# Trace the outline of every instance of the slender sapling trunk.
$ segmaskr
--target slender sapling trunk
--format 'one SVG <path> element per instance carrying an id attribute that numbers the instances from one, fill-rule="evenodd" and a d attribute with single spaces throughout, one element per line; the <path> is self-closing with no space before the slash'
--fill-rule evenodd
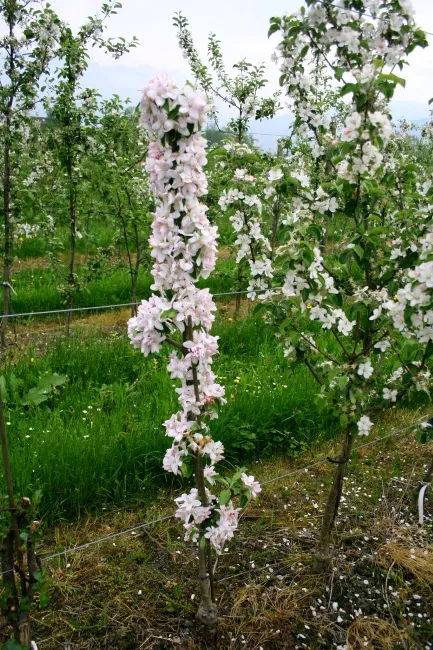
<path id="1" fill-rule="evenodd" d="M 322 572 L 328 570 L 332 564 L 331 538 L 342 495 L 343 481 L 346 472 L 346 468 L 349 461 L 354 437 L 348 429 L 345 434 L 342 450 L 340 457 L 337 461 L 337 466 L 335 471 L 332 485 L 326 505 L 314 564 L 314 569 L 318 572 Z"/>

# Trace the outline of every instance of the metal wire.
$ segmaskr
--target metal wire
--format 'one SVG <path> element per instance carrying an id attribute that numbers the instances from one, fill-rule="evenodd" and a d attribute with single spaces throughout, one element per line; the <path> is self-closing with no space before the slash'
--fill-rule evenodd
<path id="1" fill-rule="evenodd" d="M 391 432 L 391 433 L 368 442 L 357 446 L 352 449 L 352 452 L 364 448 L 382 441 L 388 438 L 398 436 L 402 433 L 422 423 L 424 419 L 416 422 L 402 429 L 395 431 Z M 305 467 L 300 468 L 292 471 L 286 474 L 282 475 L 261 483 L 262 486 L 264 486 L 277 481 L 308 470 L 319 465 L 329 462 L 328 457 L 326 457 L 321 460 L 315 462 Z"/>
<path id="2" fill-rule="evenodd" d="M 77 307 L 70 309 L 62 309 L 43 311 L 17 313 L 13 313 L 4 315 L 0 315 L 0 320 L 5 319 L 22 317 L 40 316 L 58 314 L 66 314 L 71 312 L 90 311 L 114 308 L 120 308 L 125 307 L 138 306 L 141 302 L 129 302 L 131 303 L 126 303 L 81 307 Z M 230 292 L 224 292 L 212 294 L 213 298 L 217 297 L 253 293 L 262 293 L 268 291 L 273 291 L 282 289 L 282 287 L 272 287 L 266 289 L 246 290 Z"/>
<path id="3" fill-rule="evenodd" d="M 125 530 L 117 532 L 89 542 L 46 556 L 39 558 L 43 562 L 47 562 L 59 557 L 62 557 L 72 553 L 86 549 L 94 545 L 102 543 L 119 537 L 147 527 L 172 518 L 175 516 L 173 515 L 166 515 L 158 519 L 143 523 Z"/>
<path id="4" fill-rule="evenodd" d="M 90 547 L 119 537 L 156 524 L 160 522 L 174 518 L 173 514 L 166 515 L 158 519 L 140 524 L 122 531 L 116 532 L 89 542 L 49 555 L 40 558 L 41 562 L 47 562 L 60 557 L 63 557 L 72 553 L 84 550 Z M 412 428 L 422 423 L 424 419 L 417 421 L 410 425 L 399 430 L 390 433 L 353 448 L 354 451 L 370 446 L 391 437 L 395 437 Z M 297 469 L 261 483 L 262 487 L 277 481 L 297 474 L 308 470 L 321 464 L 328 462 L 328 458 L 324 458 L 309 465 Z M 13 572 L 13 569 L 0 573 L 0 575 L 4 575 Z"/>
<path id="5" fill-rule="evenodd" d="M 41 562 L 47 562 L 57 558 L 65 556 L 78 551 L 84 550 L 94 545 L 117 538 L 121 536 L 141 529 L 145 529 L 150 526 L 174 517 L 173 513 L 172 515 L 166 515 L 158 519 L 143 523 L 125 530 L 114 533 L 68 549 L 46 556 L 38 558 Z M 10 569 L 0 573 L 0 576 L 2 576 L 15 571 L 15 569 Z"/>

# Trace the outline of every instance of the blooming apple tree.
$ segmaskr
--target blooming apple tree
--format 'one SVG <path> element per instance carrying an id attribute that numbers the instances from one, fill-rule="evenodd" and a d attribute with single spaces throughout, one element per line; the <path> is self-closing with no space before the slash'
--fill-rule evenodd
<path id="1" fill-rule="evenodd" d="M 185 539 L 199 543 L 199 560 L 201 601 L 197 616 L 211 637 L 215 633 L 216 610 L 210 550 L 220 553 L 225 543 L 232 538 L 238 524 L 239 510 L 232 498 L 239 497 L 240 507 L 261 490 L 258 483 L 241 470 L 230 479 L 220 477 L 216 469 L 224 454 L 222 442 L 212 440 L 209 422 L 218 416 L 218 408 L 225 403 L 223 387 L 217 383 L 212 367 L 213 360 L 218 351 L 218 340 L 210 332 L 216 308 L 209 290 L 196 288 L 199 278 L 207 278 L 214 268 L 217 249 L 217 228 L 211 226 L 206 214 L 207 207 L 199 200 L 207 192 L 207 180 L 202 168 L 206 162 L 205 141 L 200 132 L 209 107 L 204 96 L 190 88 L 180 91 L 164 77 L 156 77 L 145 89 L 141 105 L 143 123 L 150 135 L 148 167 L 157 202 L 150 240 L 154 261 L 152 290 L 156 292 L 139 306 L 137 316 L 130 319 L 128 329 L 131 343 L 146 355 L 159 351 L 165 342 L 173 347 L 167 368 L 172 379 L 179 380 L 178 395 L 180 409 L 164 423 L 166 434 L 172 441 L 163 461 L 164 470 L 189 477 L 194 472 L 196 486 L 176 499 L 176 516 L 184 523 Z M 224 486 L 219 498 L 210 491 L 217 481 Z"/>
<path id="2" fill-rule="evenodd" d="M 0 129 L 2 168 L 1 187 L 3 201 L 2 208 L 2 220 L 0 225 L 2 268 L 3 315 L 7 316 L 10 311 L 12 272 L 14 257 L 15 226 L 22 221 L 22 186 L 18 183 L 27 133 L 38 98 L 39 89 L 49 70 L 49 66 L 56 53 L 61 22 L 49 6 L 41 7 L 39 2 L 19 0 L 14 2 L 0 0 L 0 15 L 2 30 L 0 41 L 0 72 L 2 80 L 0 88 Z M 0 324 L 0 343 L 3 348 L 6 344 L 6 318 Z"/>
<path id="3" fill-rule="evenodd" d="M 413 318 L 422 334 L 414 348 L 401 349 L 404 330 L 395 326 L 416 304 L 407 286 L 408 277 L 416 282 L 415 294 L 427 279 L 429 266 L 417 265 L 423 250 L 422 238 L 431 228 L 431 191 L 418 187 L 410 166 L 403 156 L 396 164 L 391 143 L 392 130 L 388 104 L 397 85 L 405 82 L 393 72 L 406 64 L 406 56 L 417 47 L 426 45 L 425 35 L 416 27 L 408 1 L 345 0 L 337 5 L 327 1 L 309 0 L 297 15 L 272 19 L 270 33 L 281 31 L 283 39 L 278 47 L 282 84 L 298 121 L 314 134 L 318 146 L 316 160 L 329 163 L 327 173 L 313 185 L 299 180 L 293 187 L 293 194 L 304 212 L 310 212 L 310 222 L 317 221 L 317 215 L 345 223 L 337 251 L 330 251 L 314 228 L 293 230 L 283 290 L 284 302 L 275 310 L 280 322 L 280 335 L 285 344 L 285 354 L 293 363 L 305 363 L 319 384 L 316 406 L 333 410 L 345 432 L 344 442 L 325 512 L 317 556 L 317 566 L 328 566 L 330 559 L 330 535 L 340 502 L 345 466 L 349 459 L 354 436 L 368 434 L 373 425 L 370 415 L 380 406 L 389 405 L 412 389 L 425 388 L 430 376 L 426 366 L 432 351 L 430 315 L 417 311 Z M 309 109 L 310 71 L 318 60 L 327 66 L 341 95 L 351 99 L 344 124 L 330 139 L 326 119 Z M 406 182 L 398 185 L 396 171 L 397 165 Z M 395 294 L 396 298 L 396 321 L 390 317 Z M 383 393 L 377 394 L 378 378 L 383 378 Z M 402 295 L 408 295 L 409 308 Z"/>

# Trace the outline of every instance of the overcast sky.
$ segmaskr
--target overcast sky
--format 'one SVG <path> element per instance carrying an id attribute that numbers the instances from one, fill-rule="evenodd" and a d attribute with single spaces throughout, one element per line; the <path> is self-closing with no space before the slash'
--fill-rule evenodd
<path id="1" fill-rule="evenodd" d="M 130 96 L 135 102 L 139 97 L 139 93 L 151 76 L 158 72 L 168 72 L 179 84 L 189 77 L 188 63 L 181 57 L 176 38 L 176 30 L 172 25 L 172 18 L 175 12 L 181 10 L 188 19 L 197 47 L 205 58 L 208 32 L 214 31 L 221 42 L 225 60 L 228 66 L 243 58 L 255 63 L 264 62 L 267 67 L 270 92 L 278 88 L 278 69 L 269 59 L 278 39 L 278 35 L 268 40 L 267 33 L 270 17 L 296 11 L 302 3 L 298 0 L 164 0 L 158 2 L 145 0 L 123 0 L 123 8 L 109 20 L 108 35 L 128 37 L 135 35 L 139 40 L 139 46 L 116 62 L 102 51 L 92 50 L 90 67 L 86 83 L 98 88 L 105 97 L 116 92 L 123 97 Z M 407 84 L 406 89 L 397 89 L 393 111 L 396 117 L 404 116 L 416 120 L 428 117 L 428 101 L 433 95 L 433 51 L 430 47 L 425 50 L 413 53 L 410 58 L 410 69 L 405 69 Z M 85 22 L 87 16 L 98 12 L 102 0 L 51 0 L 51 7 L 74 28 Z M 416 13 L 417 22 L 422 28 L 433 33 L 433 0 L 412 0 Z M 433 35 L 430 40 L 433 46 Z"/>

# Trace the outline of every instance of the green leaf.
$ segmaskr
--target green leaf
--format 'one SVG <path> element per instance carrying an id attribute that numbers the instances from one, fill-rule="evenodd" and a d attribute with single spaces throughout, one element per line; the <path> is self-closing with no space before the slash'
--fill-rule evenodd
<path id="1" fill-rule="evenodd" d="M 341 264 L 346 264 L 352 255 L 352 249 L 347 249 L 341 253 L 339 257 L 339 260 Z"/>
<path id="2" fill-rule="evenodd" d="M 41 388 L 57 387 L 65 384 L 68 377 L 64 375 L 60 375 L 57 373 L 50 374 L 44 375 L 39 379 L 38 388 L 43 389 Z"/>
<path id="3" fill-rule="evenodd" d="M 328 406 L 328 401 L 325 396 L 319 395 L 314 399 L 314 402 L 318 408 L 319 412 L 324 411 Z"/>
<path id="4" fill-rule="evenodd" d="M 17 641 L 13 639 L 9 639 L 2 647 L 2 650 L 24 650 L 24 646 L 21 646 Z"/>
<path id="5" fill-rule="evenodd" d="M 322 234 L 321 230 L 319 226 L 313 223 L 309 225 L 307 229 L 307 233 L 319 241 L 321 241 L 322 235 Z"/>
<path id="6" fill-rule="evenodd" d="M 219 499 L 219 503 L 220 505 L 224 505 L 228 503 L 230 500 L 232 496 L 231 490 L 223 490 L 220 494 Z"/>
<path id="7" fill-rule="evenodd" d="M 338 383 L 339 388 L 342 390 L 346 387 L 349 381 L 349 378 L 346 376 L 344 376 L 339 378 Z"/>
<path id="8" fill-rule="evenodd" d="M 271 23 L 268 32 L 268 37 L 269 37 L 279 30 L 281 27 L 281 19 L 279 18 L 271 18 Z"/>
<path id="9" fill-rule="evenodd" d="M 189 464 L 183 463 L 181 466 L 181 471 L 182 475 L 186 478 L 190 478 L 192 476 L 193 470 L 192 472 L 192 468 Z"/>
<path id="10" fill-rule="evenodd" d="M 426 359 L 430 358 L 432 356 L 433 352 L 433 341 L 429 340 L 431 341 L 428 341 L 424 354 Z"/>
<path id="11" fill-rule="evenodd" d="M 200 540 L 200 544 L 199 545 L 202 550 L 205 549 L 206 545 L 206 539 L 203 535 Z"/>
<path id="12" fill-rule="evenodd" d="M 48 396 L 49 391 L 47 388 L 41 389 L 37 387 L 32 387 L 28 392 L 23 398 L 21 403 L 25 406 L 35 405 L 36 406 L 48 400 Z"/>
<path id="13" fill-rule="evenodd" d="M 162 312 L 160 318 L 162 320 L 171 318 L 175 317 L 177 313 L 175 309 L 172 308 L 172 309 L 167 310 Z"/>
<path id="14" fill-rule="evenodd" d="M 347 427 L 348 421 L 348 416 L 344 413 L 343 412 L 340 416 L 340 426 L 343 428 Z"/>
<path id="15" fill-rule="evenodd" d="M 390 81 L 400 85 L 405 88 L 406 83 L 405 79 L 391 73 L 389 74 L 383 74 L 383 73 L 378 76 L 379 80 L 381 80 Z"/>
<path id="16" fill-rule="evenodd" d="M 358 89 L 358 84 L 350 83 L 346 84 L 345 84 L 341 90 L 340 94 L 343 96 L 349 93 L 355 93 Z"/>
<path id="17" fill-rule="evenodd" d="M 354 249 L 353 249 L 360 259 L 362 259 L 364 256 L 364 249 L 360 246 L 359 245 L 355 245 Z"/>
<path id="18" fill-rule="evenodd" d="M 3 401 L 7 401 L 8 395 L 6 384 L 6 379 L 2 374 L 0 377 L 0 397 L 1 397 Z"/>

